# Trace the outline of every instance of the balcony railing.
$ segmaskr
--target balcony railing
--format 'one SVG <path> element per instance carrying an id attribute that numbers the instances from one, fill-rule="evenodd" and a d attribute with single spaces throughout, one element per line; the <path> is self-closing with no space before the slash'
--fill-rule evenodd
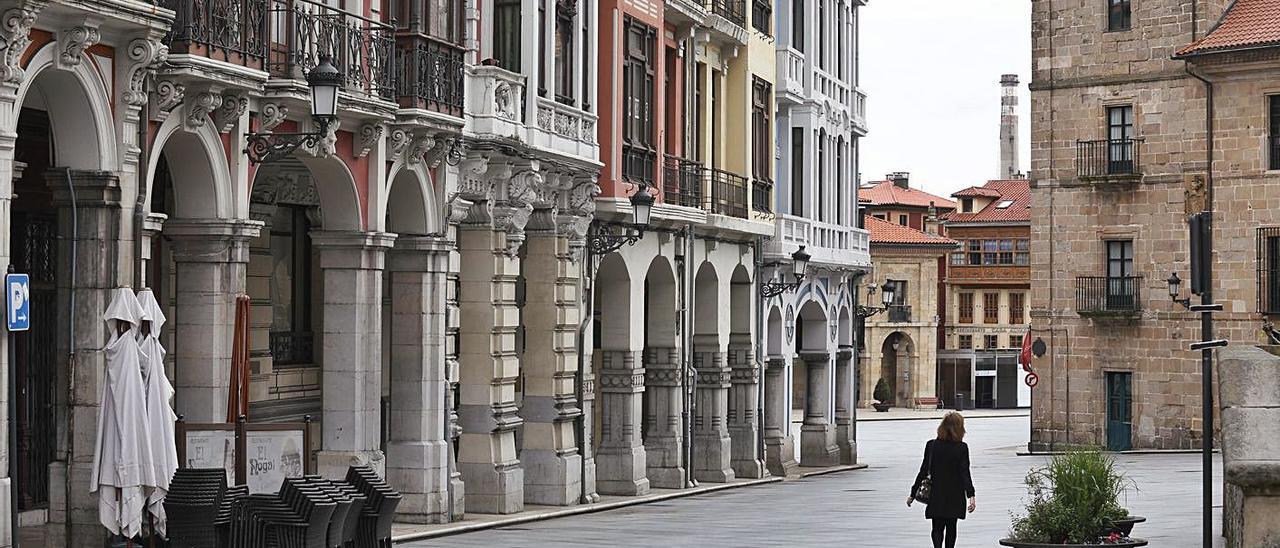
<path id="1" fill-rule="evenodd" d="M 392 99 L 395 93 L 394 46 L 394 29 L 389 25 L 335 8 L 305 0 L 272 0 L 270 10 L 271 32 L 267 71 L 274 77 L 281 78 L 303 79 L 306 71 L 317 64 L 320 55 L 327 54 L 334 56 L 333 64 L 343 73 L 347 91 Z"/>
<path id="2" fill-rule="evenodd" d="M 656 155 L 653 151 L 632 147 L 624 145 L 622 157 L 623 167 L 622 171 L 625 181 L 632 183 L 643 183 L 652 186 L 654 182 L 654 175 Z"/>
<path id="3" fill-rule="evenodd" d="M 398 98 L 401 108 L 424 108 L 458 117 L 462 116 L 464 97 L 464 72 L 463 49 L 458 46 L 423 36 L 402 36 L 397 39 L 396 59 Z"/>
<path id="4" fill-rule="evenodd" d="M 663 180 L 664 200 L 666 204 L 695 208 L 700 207 L 702 194 L 703 168 L 700 163 L 675 156 L 667 155 L 664 160 L 664 176 Z"/>
<path id="5" fill-rule="evenodd" d="M 1269 170 L 1280 170 L 1280 135 L 1272 135 L 1267 137 L 1268 143 L 1268 147 L 1269 157 L 1268 155 Z"/>
<path id="6" fill-rule="evenodd" d="M 1126 277 L 1076 277 L 1076 312 L 1083 316 L 1133 316 L 1141 313 L 1141 287 L 1143 278 L 1139 276 L 1130 276 Z"/>
<path id="7" fill-rule="evenodd" d="M 768 214 L 772 213 L 773 197 L 773 181 L 762 179 L 754 179 L 752 182 L 752 210 L 756 212 Z"/>
<path id="8" fill-rule="evenodd" d="M 169 46 L 171 54 L 193 54 L 261 70 L 268 51 L 268 0 L 163 0 L 160 4 L 164 7 L 173 10 L 176 15 L 173 26 L 163 42 Z"/>
<path id="9" fill-rule="evenodd" d="M 745 29 L 746 14 L 745 0 L 706 0 L 708 9 L 714 14 L 722 17 L 734 24 Z"/>
<path id="10" fill-rule="evenodd" d="M 747 194 L 747 179 L 739 175 L 717 168 L 708 169 L 711 195 L 706 203 L 706 210 L 711 213 L 742 218 L 746 218 L 748 213 Z"/>
<path id="11" fill-rule="evenodd" d="M 912 307 L 908 305 L 890 305 L 888 308 L 888 321 L 892 323 L 907 323 L 912 321 Z"/>
<path id="12" fill-rule="evenodd" d="M 1088 178 L 1118 176 L 1135 176 L 1141 174 L 1140 157 L 1142 139 L 1111 139 L 1113 140 L 1077 141 L 1077 172 L 1079 177 Z"/>

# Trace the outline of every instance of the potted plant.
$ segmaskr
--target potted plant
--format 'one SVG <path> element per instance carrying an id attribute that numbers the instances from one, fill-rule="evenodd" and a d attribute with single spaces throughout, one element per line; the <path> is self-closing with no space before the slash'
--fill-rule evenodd
<path id="1" fill-rule="evenodd" d="M 891 406 L 892 393 L 885 378 L 882 377 L 878 380 L 874 389 L 873 396 L 876 401 L 873 406 L 877 412 L 887 412 Z"/>
<path id="2" fill-rule="evenodd" d="M 1128 537 L 1121 524 L 1142 519 L 1129 516 L 1119 500 L 1132 485 L 1131 481 L 1115 469 L 1114 458 L 1096 449 L 1080 449 L 1053 456 L 1045 467 L 1033 469 L 1026 476 L 1025 483 L 1028 489 L 1028 499 L 1024 514 L 1013 516 L 1009 537 L 1000 541 L 1000 545 L 1018 548 L 1033 548 L 1104 545 L 1120 547 L 1147 546 L 1147 540 Z"/>

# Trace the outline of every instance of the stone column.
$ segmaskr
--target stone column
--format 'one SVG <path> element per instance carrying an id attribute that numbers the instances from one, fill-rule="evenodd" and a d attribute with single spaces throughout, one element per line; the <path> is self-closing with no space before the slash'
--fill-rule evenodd
<path id="1" fill-rule="evenodd" d="M 451 246 L 447 256 L 448 272 L 446 276 L 445 302 L 446 343 L 445 354 L 445 407 L 447 415 L 446 439 L 447 445 L 446 451 L 448 475 L 448 489 L 449 521 L 462 520 L 465 514 L 465 487 L 456 459 L 462 431 L 458 417 L 460 366 L 459 360 L 461 313 L 459 300 L 460 278 L 460 254 L 457 247 L 459 222 L 464 219 L 471 205 L 469 201 L 455 198 L 448 206 L 449 216 L 448 239 Z"/>
<path id="2" fill-rule="evenodd" d="M 852 347 L 841 347 L 837 354 L 835 374 L 835 416 L 837 444 L 840 450 L 840 464 L 857 464 L 856 420 L 855 372 L 851 364 L 854 355 Z"/>
<path id="3" fill-rule="evenodd" d="M 818 467 L 833 466 L 839 463 L 840 451 L 836 441 L 836 429 L 828 410 L 832 407 L 831 354 L 824 352 L 802 352 L 800 356 L 805 363 L 807 371 L 807 387 L 805 413 L 801 436 L 801 465 Z"/>
<path id="4" fill-rule="evenodd" d="M 790 433 L 791 412 L 789 402 L 787 385 L 788 375 L 787 359 L 773 356 L 766 364 L 764 379 L 765 385 L 765 425 L 764 430 L 766 467 L 771 475 L 785 477 L 795 477 L 799 475 L 798 465 L 794 456 L 794 440 Z"/>
<path id="5" fill-rule="evenodd" d="M 653 487 L 672 489 L 684 487 L 685 469 L 683 465 L 683 441 L 682 422 L 683 400 L 681 392 L 681 365 L 679 348 L 648 347 L 644 352 L 645 388 L 643 396 L 648 402 L 648 413 L 645 417 L 644 442 L 647 458 L 648 476 Z"/>
<path id="6" fill-rule="evenodd" d="M 515 336 L 518 326 L 518 315 L 515 300 L 515 286 L 519 270 L 519 259 L 509 252 L 506 232 L 493 228 L 482 202 L 473 208 L 475 221 L 458 228 L 458 243 L 461 264 L 459 301 L 461 312 L 459 343 L 459 423 L 462 429 L 457 466 L 466 485 L 466 507 L 471 512 L 505 514 L 520 512 L 524 505 L 523 472 L 516 451 L 514 430 L 522 423 L 515 402 L 515 382 L 519 374 L 519 362 L 515 352 Z"/>
<path id="7" fill-rule="evenodd" d="M 569 505 L 578 503 L 582 493 L 582 457 L 578 450 L 575 419 L 580 415 L 576 391 L 578 360 L 576 335 L 581 317 L 577 289 L 580 266 L 572 260 L 568 238 L 557 235 L 553 220 L 546 218 L 552 210 L 540 209 L 535 212 L 527 230 L 525 269 L 526 297 L 523 313 L 526 333 L 526 345 L 522 366 L 525 370 L 522 415 L 525 422 L 521 458 L 524 468 L 525 503 L 545 505 Z"/>
<path id="8" fill-rule="evenodd" d="M 730 373 L 724 349 L 720 345 L 717 334 L 694 335 L 693 364 L 696 374 L 696 397 L 693 433 L 693 474 L 696 481 L 721 482 L 733 481 L 735 475 L 731 465 L 731 439 L 727 428 L 728 396 L 730 385 Z"/>
<path id="9" fill-rule="evenodd" d="M 176 413 L 191 422 L 223 422 L 227 416 L 235 310 L 235 299 L 246 291 L 246 274 L 249 257 L 249 242 L 260 234 L 261 222 L 238 220 L 173 220 L 165 222 L 162 233 L 170 241 L 175 272 L 173 333 L 176 342 L 173 346 Z"/>
<path id="10" fill-rule="evenodd" d="M 442 237 L 402 236 L 397 239 L 387 258 L 391 297 L 390 404 L 387 453 L 387 479 L 405 497 L 397 509 L 397 520 L 420 523 L 441 523 L 449 521 L 448 508 L 449 469 L 447 388 L 445 354 L 445 299 L 449 244 Z"/>
<path id="11" fill-rule="evenodd" d="M 382 273 L 385 253 L 395 240 L 392 234 L 371 232 L 312 231 L 312 243 L 318 252 L 323 281 L 321 285 L 322 314 L 321 357 L 322 370 L 323 448 L 316 456 L 319 474 L 331 478 L 343 478 L 349 465 L 369 465 L 385 476 L 385 462 L 381 449 L 381 337 Z"/>
<path id="12" fill-rule="evenodd" d="M 642 397 L 645 386 L 645 370 L 637 365 L 638 352 L 626 350 L 601 350 L 599 381 L 602 410 L 601 441 L 596 460 L 598 468 L 597 488 L 601 494 L 627 495 L 643 495 L 649 492 L 650 484 L 647 474 L 647 456 L 641 434 Z"/>
<path id="13" fill-rule="evenodd" d="M 53 194 L 53 204 L 58 210 L 58 268 L 64 275 L 58 276 L 58 317 L 51 320 L 62 326 L 75 322 L 74 340 L 67 329 L 58 329 L 58 372 L 59 460 L 50 465 L 50 523 L 67 527 L 51 526 L 48 544 L 58 546 L 88 546 L 102 543 L 103 531 L 98 519 L 98 496 L 89 492 L 99 407 L 106 366 L 104 350 L 109 334 L 102 320 L 112 289 L 117 286 L 116 274 L 130 267 L 121 260 L 119 235 L 122 212 L 120 205 L 120 186 L 116 175 L 110 172 L 72 170 L 69 182 L 63 170 L 46 173 L 47 184 Z M 74 230 L 72 199 L 68 184 L 74 187 Z M 75 262 L 74 277 L 71 267 L 73 245 Z M 74 387 L 68 397 L 67 386 Z"/>
<path id="14" fill-rule="evenodd" d="M 728 351 L 731 385 L 729 396 L 728 423 L 729 434 L 732 441 L 731 462 L 736 477 L 747 478 L 764 478 L 764 464 L 759 445 L 760 437 L 760 366 L 755 362 L 754 347 L 750 333 L 731 333 Z"/>

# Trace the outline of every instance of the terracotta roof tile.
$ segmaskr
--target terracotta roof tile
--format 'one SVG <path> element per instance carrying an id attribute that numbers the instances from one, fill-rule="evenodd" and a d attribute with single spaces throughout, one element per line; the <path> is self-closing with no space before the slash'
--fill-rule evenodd
<path id="1" fill-rule="evenodd" d="M 1226 14 L 1211 31 L 1199 40 L 1179 50 L 1175 57 L 1224 51 L 1245 47 L 1275 45 L 1280 47 L 1280 0 L 1236 0 L 1229 8 Z"/>
<path id="2" fill-rule="evenodd" d="M 942 209 L 955 208 L 956 204 L 954 201 L 912 188 L 905 189 L 895 186 L 892 181 L 876 181 L 863 186 L 859 191 L 860 198 L 867 198 L 874 205 L 899 205 L 919 207 L 928 207 L 932 201 L 935 206 Z"/>
<path id="3" fill-rule="evenodd" d="M 871 244 L 917 245 L 942 246 L 955 246 L 959 242 L 948 238 L 928 233 L 906 226 L 882 220 L 875 217 L 865 217 L 865 225 L 870 233 Z"/>
<path id="4" fill-rule="evenodd" d="M 945 221 L 949 223 L 997 223 L 1030 222 L 1030 210 L 1031 196 L 1028 179 L 1014 179 L 1012 180 L 995 180 L 989 181 L 981 187 L 971 187 L 986 189 L 995 192 L 998 197 L 980 211 L 972 213 L 965 213 L 953 212 L 946 215 Z M 1007 201 L 1013 202 L 1003 208 L 999 206 Z"/>
<path id="5" fill-rule="evenodd" d="M 951 197 L 999 197 L 1000 195 L 998 191 L 989 188 L 976 186 L 967 188 L 952 194 Z"/>

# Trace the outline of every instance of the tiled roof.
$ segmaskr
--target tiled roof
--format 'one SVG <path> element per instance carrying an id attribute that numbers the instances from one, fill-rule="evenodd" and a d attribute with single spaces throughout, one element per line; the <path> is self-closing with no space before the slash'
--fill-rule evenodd
<path id="1" fill-rule="evenodd" d="M 1236 0 L 1229 8 L 1224 17 L 1202 38 L 1178 51 L 1175 57 L 1224 51 L 1245 47 L 1268 46 L 1280 46 L 1280 0 Z"/>
<path id="2" fill-rule="evenodd" d="M 936 207 L 941 209 L 956 208 L 956 202 L 913 188 L 899 188 L 891 181 L 877 181 L 861 187 L 859 191 L 860 198 L 867 198 L 874 205 L 899 205 L 919 207 L 928 207 L 932 201 Z"/>
<path id="3" fill-rule="evenodd" d="M 864 218 L 866 227 L 870 234 L 871 244 L 914 245 L 945 246 L 949 247 L 957 245 L 957 241 L 944 237 L 928 233 L 906 226 L 882 220 L 878 218 L 869 216 Z"/>
<path id="4" fill-rule="evenodd" d="M 1000 195 L 998 191 L 989 188 L 976 186 L 967 188 L 952 194 L 952 197 L 999 197 Z"/>
<path id="5" fill-rule="evenodd" d="M 1012 180 L 991 180 L 981 187 L 971 187 L 994 191 L 997 196 L 995 200 L 978 212 L 970 213 L 953 212 L 948 214 L 945 220 L 950 223 L 995 223 L 1030 222 L 1030 210 L 1031 196 L 1028 179 L 1014 179 Z M 1004 208 L 998 207 L 1007 201 L 1013 202 Z"/>

